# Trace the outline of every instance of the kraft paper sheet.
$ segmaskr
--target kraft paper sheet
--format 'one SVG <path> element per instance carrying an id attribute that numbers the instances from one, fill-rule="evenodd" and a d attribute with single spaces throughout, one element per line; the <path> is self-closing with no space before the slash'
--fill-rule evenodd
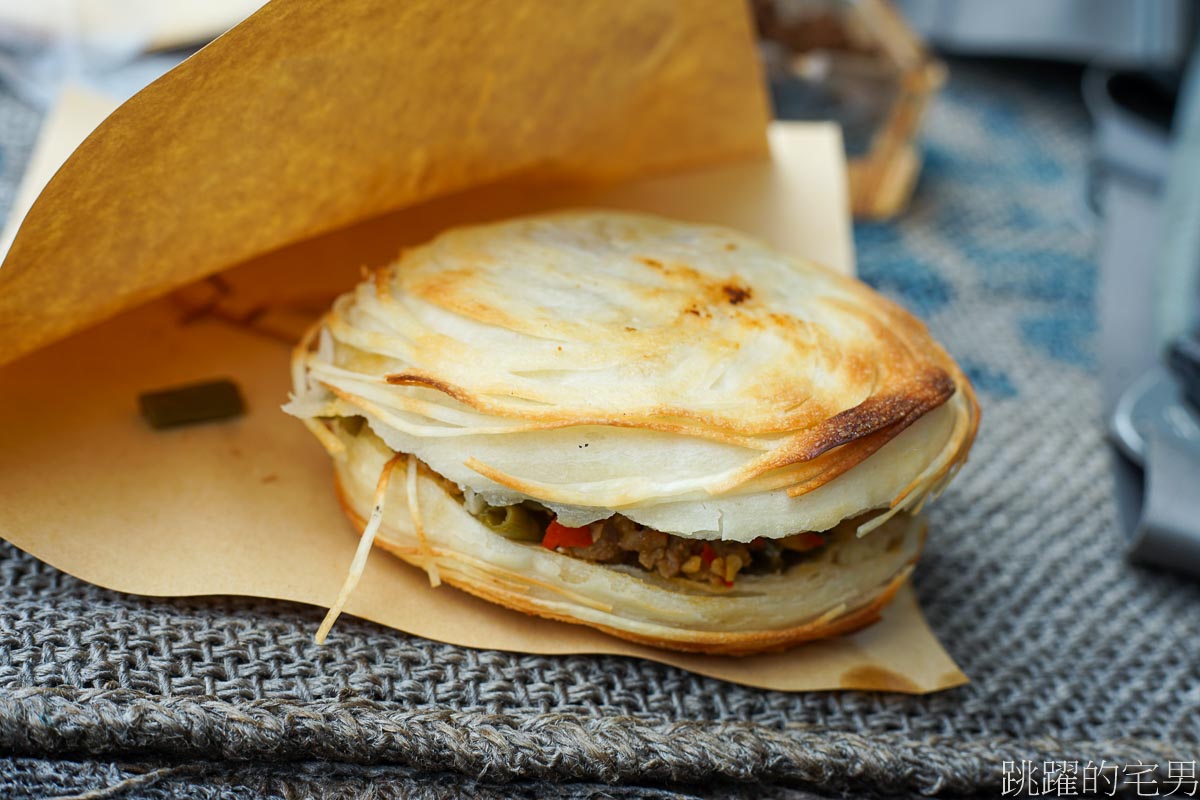
<path id="1" fill-rule="evenodd" d="M 773 124 L 768 132 L 748 21 L 740 3 L 462 3 L 449 10 L 434 2 L 311 5 L 277 0 L 117 110 L 76 150 L 32 206 L 0 271 L 0 364 L 0 492 L 0 536 L 62 570 L 110 589 L 153 596 L 247 595 L 325 606 L 336 596 L 358 539 L 333 498 L 329 459 L 303 426 L 279 410 L 287 395 L 289 342 L 368 268 L 451 225 L 570 205 L 627 208 L 728 225 L 850 273 L 853 267 L 844 161 L 838 129 L 824 124 Z M 782 654 L 737 658 L 679 654 L 630 644 L 589 629 L 509 612 L 448 587 L 431 589 L 423 572 L 377 550 L 346 611 L 408 633 L 465 646 L 549 654 L 605 653 L 647 658 L 739 683 L 789 691 L 844 688 L 929 692 L 966 682 L 929 630 L 907 586 L 875 625 L 847 637 L 804 645 Z M 238 420 L 155 432 L 136 413 L 141 392 L 217 377 L 234 378 L 247 398 L 248 413 Z M 68 91 L 43 138 L 23 196 L 31 194 L 101 112 L 96 100 Z M 374 46 L 381 26 L 389 31 L 387 47 Z"/>

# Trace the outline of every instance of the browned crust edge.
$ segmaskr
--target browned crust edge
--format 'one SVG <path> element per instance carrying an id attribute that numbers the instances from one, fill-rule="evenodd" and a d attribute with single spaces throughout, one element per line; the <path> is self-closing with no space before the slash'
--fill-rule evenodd
<path id="1" fill-rule="evenodd" d="M 443 582 L 481 599 L 520 612 L 557 621 L 588 626 L 615 637 L 640 644 L 673 651 L 719 655 L 740 656 L 782 651 L 803 642 L 852 633 L 879 621 L 883 607 L 887 606 L 907 579 L 924 545 L 925 533 L 923 528 L 917 554 L 866 603 L 830 620 L 813 622 L 785 629 L 732 632 L 719 632 L 679 629 L 677 638 L 649 636 L 582 619 L 547 608 L 537 600 L 495 587 L 467 582 L 447 573 L 440 576 Z M 356 529 L 361 530 L 367 521 L 350 506 L 339 477 L 334 473 L 335 495 L 343 511 Z M 385 530 L 381 528 L 374 543 L 391 554 L 420 569 L 420 562 L 408 554 L 405 548 L 387 539 Z"/>

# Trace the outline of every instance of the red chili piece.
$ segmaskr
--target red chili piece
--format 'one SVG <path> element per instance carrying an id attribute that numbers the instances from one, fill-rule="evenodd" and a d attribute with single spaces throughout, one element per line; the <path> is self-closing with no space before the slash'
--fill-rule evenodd
<path id="1" fill-rule="evenodd" d="M 548 549 L 554 550 L 560 547 L 587 547 L 593 543 L 590 528 L 586 527 L 571 527 L 563 526 L 556 520 L 549 522 L 541 544 Z"/>

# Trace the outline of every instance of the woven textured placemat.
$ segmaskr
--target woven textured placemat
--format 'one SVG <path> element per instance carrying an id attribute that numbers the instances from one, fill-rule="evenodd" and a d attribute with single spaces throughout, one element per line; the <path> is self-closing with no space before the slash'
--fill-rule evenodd
<path id="1" fill-rule="evenodd" d="M 352 795 L 365 785 L 379 796 L 655 796 L 775 796 L 806 797 L 800 790 L 997 795 L 1004 760 L 1157 763 L 1200 758 L 1200 584 L 1130 566 L 1121 561 L 1094 370 L 1095 223 L 1082 203 L 1088 126 L 1072 80 L 1002 76 L 980 65 L 958 64 L 928 123 L 926 169 L 911 211 L 898 223 L 857 226 L 861 276 L 919 313 L 969 372 L 981 395 L 985 421 L 969 466 L 931 511 L 931 536 L 914 584 L 933 628 L 973 682 L 929 697 L 847 692 L 794 695 L 743 688 L 653 663 L 615 657 L 546 657 L 459 649 L 343 618 L 323 648 L 311 644 L 320 610 L 248 599 L 156 600 L 107 592 L 68 577 L 7 545 L 0 545 L 0 753 L 0 795 L 77 794 L 116 784 L 130 797 L 170 796 L 186 784 L 201 797 Z M 0 98 L 0 202 L 6 202 L 35 132 L 37 114 Z"/>

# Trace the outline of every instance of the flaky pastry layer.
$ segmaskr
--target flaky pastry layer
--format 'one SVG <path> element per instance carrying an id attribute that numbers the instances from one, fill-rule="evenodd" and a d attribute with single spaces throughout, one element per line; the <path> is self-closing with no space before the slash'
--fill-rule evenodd
<path id="1" fill-rule="evenodd" d="M 553 509 L 565 524 L 580 525 L 618 512 L 640 523 L 676 535 L 744 541 L 826 528 L 871 509 L 918 510 L 926 495 L 936 494 L 966 457 L 978 420 L 978 408 L 966 377 L 914 317 L 860 283 L 775 251 L 734 231 L 618 212 L 571 212 L 454 230 L 410 251 L 336 302 L 295 357 L 295 399 L 286 407 L 321 435 L 317 417 L 363 416 L 394 451 L 415 454 L 437 472 L 499 505 L 533 498 Z"/>

